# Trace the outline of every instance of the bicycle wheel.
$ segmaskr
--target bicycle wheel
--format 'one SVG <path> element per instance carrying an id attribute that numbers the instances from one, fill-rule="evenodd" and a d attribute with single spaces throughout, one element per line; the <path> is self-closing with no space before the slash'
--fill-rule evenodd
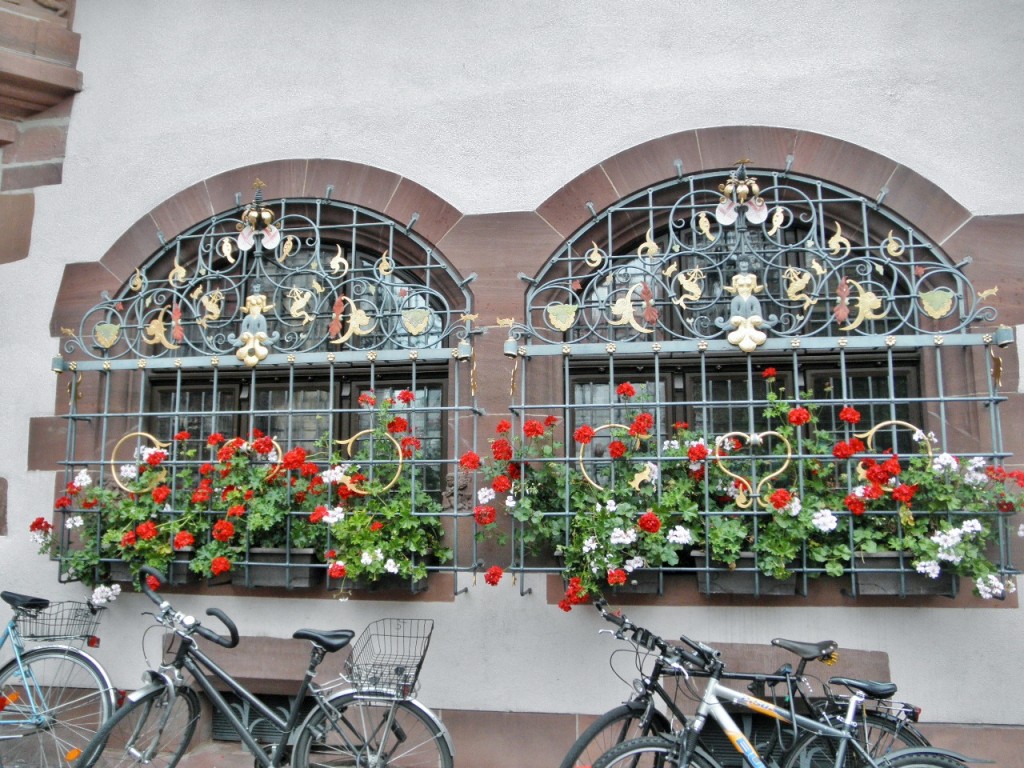
<path id="1" fill-rule="evenodd" d="M 903 727 L 902 723 L 894 718 L 867 712 L 862 718 L 857 740 L 876 759 L 894 751 L 912 747 L 928 746 L 922 737 L 913 729 Z M 783 768 L 834 768 L 838 741 L 816 734 L 808 733 L 795 744 L 788 754 L 788 762 L 783 763 Z M 848 748 L 843 766 L 859 766 L 864 764 L 862 759 L 852 748 Z"/>
<path id="2" fill-rule="evenodd" d="M 650 723 L 646 725 L 643 722 L 646 710 L 624 704 L 605 713 L 591 724 L 576 740 L 562 761 L 560 768 L 575 768 L 593 765 L 594 761 L 613 747 L 622 742 L 644 736 L 668 733 L 670 728 L 668 720 L 661 712 L 653 711 Z"/>
<path id="3" fill-rule="evenodd" d="M 21 655 L 21 666 L 13 659 L 0 670 L 0 692 L 7 704 L 0 716 L 0 767 L 48 768 L 69 766 L 79 755 L 114 710 L 114 695 L 101 668 L 88 656 L 73 648 L 37 648 Z"/>
<path id="4" fill-rule="evenodd" d="M 694 753 L 685 765 L 680 764 L 677 759 L 678 743 L 661 737 L 643 737 L 624 742 L 614 747 L 594 762 L 593 768 L 718 768 L 717 763 L 699 750 Z"/>
<path id="5" fill-rule="evenodd" d="M 408 701 L 368 696 L 349 690 L 332 698 L 325 707 L 315 708 L 300 729 L 292 756 L 292 768 L 336 768 L 346 766 L 385 768 L 453 768 L 453 758 L 442 726 L 426 713 Z"/>
<path id="6" fill-rule="evenodd" d="M 168 703 L 167 688 L 155 688 L 137 700 L 126 703 L 104 726 L 84 752 L 81 765 L 74 768 L 115 768 L 119 766 L 147 765 L 168 768 L 175 766 L 188 747 L 200 716 L 200 704 L 197 694 L 189 688 L 177 688 L 172 703 Z"/>
<path id="7" fill-rule="evenodd" d="M 916 754 L 912 753 L 894 758 L 888 763 L 887 768 L 967 768 L 965 763 L 952 757 L 942 755 L 923 753 Z"/>

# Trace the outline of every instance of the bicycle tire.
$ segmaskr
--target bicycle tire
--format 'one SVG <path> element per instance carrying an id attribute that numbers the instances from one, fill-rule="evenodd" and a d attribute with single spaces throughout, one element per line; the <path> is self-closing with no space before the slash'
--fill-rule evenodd
<path id="1" fill-rule="evenodd" d="M 443 727 L 424 711 L 408 701 L 348 691 L 329 699 L 325 707 L 315 707 L 299 730 L 292 756 L 292 768 L 311 768 L 373 765 L 377 768 L 453 768 L 453 759 Z M 392 705 L 395 712 L 391 724 L 386 723 Z"/>
<path id="2" fill-rule="evenodd" d="M 201 706 L 197 694 L 189 688 L 177 688 L 171 705 L 172 709 L 161 732 L 160 727 L 167 705 L 167 687 L 159 686 L 145 693 L 135 700 L 129 700 L 103 727 L 85 751 L 82 764 L 74 768 L 118 768 L 123 766 L 144 765 L 160 768 L 173 768 L 188 748 L 199 719 Z M 152 752 L 148 759 L 143 755 Z"/>
<path id="3" fill-rule="evenodd" d="M 605 713 L 587 727 L 574 743 L 563 759 L 560 768 L 575 768 L 592 765 L 595 760 L 617 744 L 640 737 L 668 733 L 671 725 L 661 712 L 655 710 L 648 725 L 644 727 L 642 722 L 646 709 L 635 705 L 623 704 Z"/>
<path id="4" fill-rule="evenodd" d="M 676 759 L 677 742 L 660 737 L 643 737 L 624 742 L 614 747 L 594 762 L 593 768 L 718 768 L 718 764 L 698 748 L 685 765 L 680 765 Z"/>
<path id="5" fill-rule="evenodd" d="M 813 733 L 807 733 L 787 754 L 782 762 L 782 768 L 838 768 L 836 760 L 839 740 Z M 898 755 L 889 762 L 880 763 L 892 768 L 910 768 L 914 766 L 934 766 L 938 768 L 963 768 L 963 763 L 947 756 L 930 753 Z M 860 768 L 866 764 L 862 757 L 853 748 L 848 748 L 841 768 Z M 871 754 L 875 760 L 882 761 L 886 760 L 885 753 Z M 900 762 L 905 758 L 913 758 L 921 762 Z M 906 748 L 899 745 L 898 749 Z M 927 745 L 913 745 L 919 747 Z"/>
<path id="6" fill-rule="evenodd" d="M 0 765 L 9 768 L 24 766 L 28 768 L 64 768 L 72 764 L 114 711 L 115 697 L 104 671 L 91 657 L 74 648 L 43 647 L 30 650 L 21 655 L 21 667 L 14 658 L 0 670 L 0 691 L 7 703 L 1 716 L 6 722 L 0 726 Z M 32 705 L 33 700 L 37 702 L 35 718 Z M 23 716 L 23 723 L 14 722 Z"/>

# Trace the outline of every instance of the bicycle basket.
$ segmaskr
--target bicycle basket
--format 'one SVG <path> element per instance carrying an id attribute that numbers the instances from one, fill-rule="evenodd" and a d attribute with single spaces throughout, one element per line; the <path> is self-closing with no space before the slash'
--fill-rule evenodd
<path id="1" fill-rule="evenodd" d="M 377 620 L 368 625 L 358 639 L 349 658 L 345 661 L 345 675 L 358 691 L 383 693 L 401 698 L 410 698 L 415 694 L 420 670 L 428 648 L 434 621 L 429 619 L 399 619 L 392 618 Z"/>
<path id="2" fill-rule="evenodd" d="M 74 601 L 53 602 L 46 609 L 17 609 L 17 622 L 21 636 L 27 639 L 38 640 L 61 640 L 84 639 L 93 634 L 100 621 L 100 609 L 93 608 L 89 603 Z"/>

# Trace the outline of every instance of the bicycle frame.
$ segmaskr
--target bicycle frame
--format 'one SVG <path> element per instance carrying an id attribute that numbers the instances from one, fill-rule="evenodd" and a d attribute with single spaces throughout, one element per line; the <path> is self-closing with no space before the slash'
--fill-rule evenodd
<path id="1" fill-rule="evenodd" d="M 161 666 L 160 671 L 150 672 L 154 682 L 131 695 L 130 700 L 140 698 L 156 688 L 165 688 L 172 697 L 177 686 L 185 683 L 178 670 L 183 667 L 193 676 L 214 707 L 224 715 L 259 764 L 265 768 L 278 768 L 287 752 L 285 748 L 299 720 L 300 709 L 307 693 L 313 691 L 319 706 L 323 706 L 323 699 L 319 689 L 311 684 L 317 668 L 326 653 L 321 649 L 314 647 L 309 666 L 298 689 L 286 720 L 269 708 L 199 649 L 193 638 L 179 636 L 180 645 L 172 662 Z M 279 741 L 273 744 L 270 754 L 254 739 L 245 726 L 207 676 L 207 672 L 225 684 L 235 694 L 244 700 L 263 717 L 282 733 Z M 167 721 L 160 724 L 157 734 L 162 733 Z M 164 718 L 169 717 L 172 708 L 168 706 Z M 174 672 L 173 680 L 167 673 Z"/>

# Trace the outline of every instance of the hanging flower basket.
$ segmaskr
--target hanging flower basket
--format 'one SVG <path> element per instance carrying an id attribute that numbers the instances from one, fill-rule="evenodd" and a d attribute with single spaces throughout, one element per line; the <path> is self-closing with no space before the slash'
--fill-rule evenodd
<path id="1" fill-rule="evenodd" d="M 250 587 L 309 588 L 313 585 L 323 570 L 312 566 L 316 551 L 311 548 L 290 549 L 266 547 L 254 547 L 249 550 L 249 565 L 242 573 L 246 573 L 244 584 Z"/>
<path id="2" fill-rule="evenodd" d="M 751 552 L 741 552 L 733 568 L 713 560 L 710 561 L 711 567 L 721 569 L 705 571 L 697 570 L 696 575 L 699 593 L 704 595 L 725 594 L 788 596 L 794 595 L 796 590 L 796 577 L 791 575 L 784 579 L 777 579 L 762 573 L 755 565 L 755 554 Z M 691 553 L 697 566 L 700 567 L 707 562 L 706 553 L 702 550 L 695 550 Z"/>

